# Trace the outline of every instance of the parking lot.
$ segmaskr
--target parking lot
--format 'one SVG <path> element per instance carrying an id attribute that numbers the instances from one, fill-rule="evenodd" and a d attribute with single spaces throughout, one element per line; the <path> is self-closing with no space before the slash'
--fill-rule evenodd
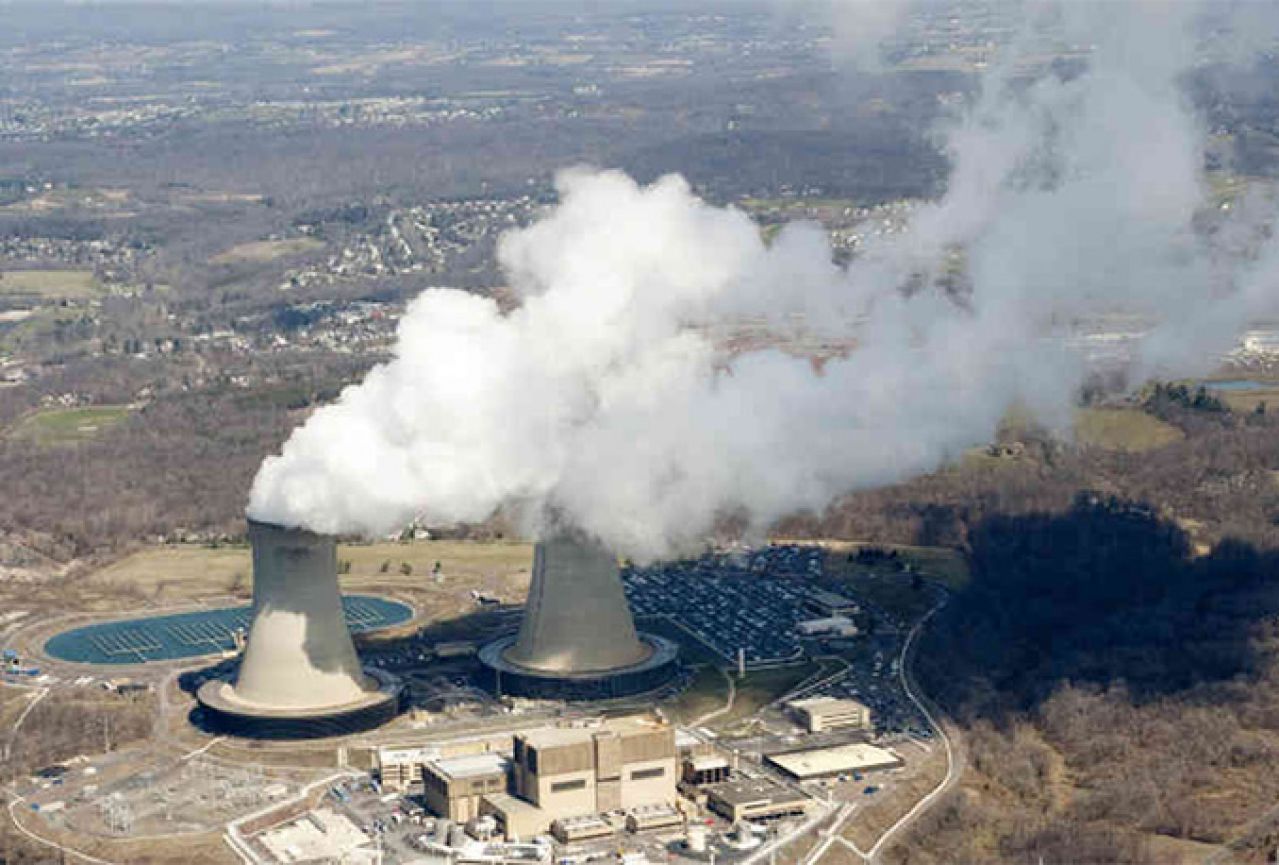
<path id="1" fill-rule="evenodd" d="M 708 554 L 698 559 L 628 567 L 622 572 L 627 597 L 636 616 L 670 616 L 695 633 L 727 662 L 736 663 L 739 649 L 743 650 L 748 667 L 797 659 L 803 654 L 803 646 L 795 633 L 795 623 L 814 616 L 802 610 L 803 601 L 811 586 L 822 576 L 823 551 L 815 547 L 771 546 L 729 554 Z"/>

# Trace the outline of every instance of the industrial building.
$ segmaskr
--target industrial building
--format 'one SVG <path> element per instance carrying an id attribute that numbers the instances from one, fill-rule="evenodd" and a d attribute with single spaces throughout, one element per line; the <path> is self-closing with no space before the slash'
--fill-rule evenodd
<path id="1" fill-rule="evenodd" d="M 552 835 L 562 843 L 574 843 L 612 835 L 614 830 L 610 824 L 598 816 L 594 815 L 561 818 L 552 822 L 550 829 Z"/>
<path id="2" fill-rule="evenodd" d="M 254 590 L 253 617 L 247 645 L 233 682 L 214 678 L 199 688 L 197 696 L 204 725 L 220 732 L 259 738 L 305 738 L 350 733 L 380 725 L 397 715 L 403 688 L 397 679 L 382 671 L 362 669 L 345 619 L 337 582 L 336 549 L 334 537 L 250 520 L 247 527 L 253 553 Z"/>
<path id="3" fill-rule="evenodd" d="M 423 793 L 425 804 L 435 814 L 458 823 L 463 823 L 481 816 L 481 801 L 485 795 L 506 792 L 508 783 L 509 763 L 502 755 L 487 753 L 437 760 L 424 764 L 422 772 Z"/>
<path id="4" fill-rule="evenodd" d="M 673 730 L 669 726 L 634 722 L 599 729 L 545 729 L 514 737 L 514 790 L 519 796 L 558 817 L 576 816 L 671 802 L 675 799 L 676 759 Z"/>
<path id="5" fill-rule="evenodd" d="M 836 593 L 820 589 L 812 589 L 803 603 L 803 608 L 819 617 L 851 616 L 859 612 L 860 608 L 857 602 Z"/>
<path id="6" fill-rule="evenodd" d="M 827 748 L 822 748 L 774 754 L 766 757 L 767 762 L 796 780 L 809 780 L 835 776 L 855 772 L 866 772 L 896 768 L 903 765 L 902 759 L 889 750 L 863 743 L 853 743 Z"/>
<path id="7" fill-rule="evenodd" d="M 378 747 L 373 754 L 373 764 L 380 782 L 385 789 L 396 792 L 406 792 L 423 781 L 423 768 L 426 763 L 439 758 L 439 749 L 432 747 Z"/>
<path id="8" fill-rule="evenodd" d="M 696 786 L 721 783 L 728 780 L 731 774 L 731 770 L 728 761 L 721 756 L 714 754 L 705 754 L 686 758 L 683 763 L 682 782 Z"/>
<path id="9" fill-rule="evenodd" d="M 677 670 L 677 644 L 659 636 L 637 633 L 622 585 L 617 559 L 594 540 L 575 530 L 563 529 L 535 546 L 532 580 L 519 633 L 495 639 L 480 650 L 480 657 L 488 671 L 490 688 L 497 694 L 538 699 L 585 700 L 616 698 L 652 691 L 668 681 Z"/>
<path id="10" fill-rule="evenodd" d="M 587 727 L 547 727 L 517 733 L 510 739 L 512 759 L 494 751 L 444 758 L 432 753 L 413 771 L 396 761 L 413 758 L 412 749 L 379 749 L 378 760 L 384 774 L 399 779 L 420 777 L 426 805 L 434 814 L 460 824 L 486 815 L 495 818 L 509 838 L 527 838 L 550 831 L 558 837 L 581 840 L 599 829 L 591 819 L 604 812 L 626 810 L 644 824 L 659 821 L 676 800 L 677 760 L 673 727 L 643 718 L 622 718 Z"/>
<path id="11" fill-rule="evenodd" d="M 546 812 L 534 805 L 508 793 L 487 794 L 482 800 L 480 806 L 482 815 L 494 817 L 508 840 L 533 838 L 548 831 L 553 820 Z"/>
<path id="12" fill-rule="evenodd" d="M 684 816 L 679 809 L 671 805 L 665 804 L 638 806 L 629 812 L 626 818 L 626 829 L 631 832 L 638 832 L 681 825 L 684 823 Z"/>
<path id="13" fill-rule="evenodd" d="M 814 697 L 787 702 L 786 707 L 804 726 L 807 732 L 816 733 L 839 729 L 850 729 L 869 730 L 873 728 L 871 709 L 857 700 L 828 697 Z"/>
<path id="14" fill-rule="evenodd" d="M 846 637 L 856 636 L 860 631 L 852 620 L 844 616 L 832 616 L 823 618 L 800 621 L 796 625 L 797 632 L 804 636 L 823 636 Z"/>
<path id="15" fill-rule="evenodd" d="M 710 810 L 731 822 L 768 820 L 802 815 L 806 812 L 808 797 L 783 785 L 767 779 L 745 779 L 715 785 L 707 789 L 707 803 Z"/>

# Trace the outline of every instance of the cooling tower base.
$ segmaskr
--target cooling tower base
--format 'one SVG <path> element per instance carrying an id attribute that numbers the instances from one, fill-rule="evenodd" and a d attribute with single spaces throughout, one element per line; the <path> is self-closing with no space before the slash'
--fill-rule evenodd
<path id="1" fill-rule="evenodd" d="M 398 679 L 382 670 L 368 669 L 365 673 L 377 682 L 378 690 L 369 692 L 363 699 L 342 705 L 308 710 L 295 710 L 251 705 L 237 699 L 231 684 L 227 680 L 218 679 L 207 682 L 197 691 L 201 726 L 210 732 L 244 738 L 274 740 L 311 739 L 347 735 L 365 731 L 382 725 L 393 719 L 400 710 L 404 687 Z"/>
<path id="2" fill-rule="evenodd" d="M 671 641 L 651 634 L 639 634 L 640 639 L 653 650 L 641 663 L 612 669 L 580 672 L 546 671 L 521 666 L 510 661 L 506 654 L 519 636 L 510 634 L 485 645 L 479 654 L 485 670 L 489 690 L 498 695 L 542 700 L 589 701 L 623 698 L 654 691 L 669 681 L 678 670 L 678 645 Z"/>

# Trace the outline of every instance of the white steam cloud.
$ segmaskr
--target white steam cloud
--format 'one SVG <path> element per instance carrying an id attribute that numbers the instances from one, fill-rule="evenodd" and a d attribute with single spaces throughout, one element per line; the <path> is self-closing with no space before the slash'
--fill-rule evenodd
<path id="1" fill-rule="evenodd" d="M 1275 308 L 1279 243 L 1246 261 L 1223 255 L 1194 224 L 1205 208 L 1204 133 L 1177 86 L 1192 54 L 1184 4 L 1150 8 L 1101 3 L 1109 21 L 1088 23 L 1099 44 L 1085 72 L 1067 81 L 1048 75 L 1027 87 L 1013 84 L 1018 50 L 986 76 L 980 99 L 949 132 L 953 171 L 945 197 L 919 209 L 906 231 L 870 246 L 846 270 L 833 267 L 824 234 L 814 226 L 790 226 L 768 245 L 745 214 L 703 203 L 674 175 L 644 188 L 618 172 L 577 169 L 559 175 L 560 204 L 538 223 L 503 237 L 498 256 L 523 304 L 504 315 L 493 301 L 454 290 L 429 290 L 409 305 L 392 359 L 312 416 L 260 470 L 251 493 L 250 517 L 324 532 L 386 533 L 419 518 L 433 524 L 484 520 L 505 505 L 536 516 L 550 506 L 621 553 L 642 559 L 698 544 L 725 514 L 744 516 L 755 530 L 799 509 L 818 509 L 848 490 L 890 483 L 933 468 L 990 435 L 1012 402 L 1024 403 L 1050 423 L 1063 423 L 1086 369 L 1061 339 L 1079 319 L 1118 312 L 1138 313 L 1153 324 L 1137 358 L 1142 372 L 1194 373 L 1234 340 L 1247 321 Z M 857 335 L 855 351 L 820 366 L 776 350 L 756 350 L 725 359 L 704 326 L 743 318 L 765 319 L 781 332 L 801 321 L 811 330 Z M 970 290 L 946 293 L 935 286 L 961 262 Z"/>

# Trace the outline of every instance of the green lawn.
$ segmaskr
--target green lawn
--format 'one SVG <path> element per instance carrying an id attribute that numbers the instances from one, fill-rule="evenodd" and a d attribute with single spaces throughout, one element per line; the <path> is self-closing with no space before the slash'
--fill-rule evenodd
<path id="1" fill-rule="evenodd" d="M 44 300 L 83 299 L 95 296 L 98 290 L 92 271 L 72 269 L 18 269 L 0 271 L 0 295 L 26 297 L 36 297 Z"/>
<path id="2" fill-rule="evenodd" d="M 1119 451 L 1138 452 L 1153 450 L 1181 440 L 1185 436 L 1179 429 L 1137 409 L 1109 408 L 1080 409 L 1076 415 L 1075 434 L 1078 444 Z"/>
<path id="3" fill-rule="evenodd" d="M 238 244 L 211 258 L 213 264 L 224 264 L 242 262 L 265 262 L 280 258 L 323 249 L 324 243 L 314 238 L 302 237 L 277 240 L 260 241 Z"/>
<path id="4" fill-rule="evenodd" d="M 99 432 L 122 421 L 132 410 L 127 406 L 91 406 L 76 408 L 44 410 L 21 419 L 10 431 L 11 437 L 35 442 L 44 445 L 72 444 L 91 438 Z"/>
<path id="5" fill-rule="evenodd" d="M 722 707 L 726 702 L 728 694 L 728 684 L 720 670 L 713 666 L 707 665 L 699 668 L 689 686 L 673 700 L 662 707 L 667 714 L 677 723 L 686 724 Z"/>
<path id="6" fill-rule="evenodd" d="M 905 621 L 912 621 L 927 612 L 936 601 L 935 595 L 924 586 L 917 587 L 912 575 L 890 570 L 886 565 L 869 566 L 847 560 L 846 556 L 834 555 L 828 558 L 826 573 L 843 585 L 850 596 L 867 600 Z M 935 579 L 953 588 L 960 588 L 967 580 L 966 569 L 962 579 L 944 579 L 939 572 L 921 568 L 919 573 L 927 579 Z"/>
<path id="7" fill-rule="evenodd" d="M 806 679 L 822 668 L 820 664 L 809 662 L 798 665 L 751 671 L 743 678 L 736 680 L 736 694 L 732 710 L 712 723 L 713 727 L 726 727 L 753 716 L 765 706 L 789 692 Z"/>

